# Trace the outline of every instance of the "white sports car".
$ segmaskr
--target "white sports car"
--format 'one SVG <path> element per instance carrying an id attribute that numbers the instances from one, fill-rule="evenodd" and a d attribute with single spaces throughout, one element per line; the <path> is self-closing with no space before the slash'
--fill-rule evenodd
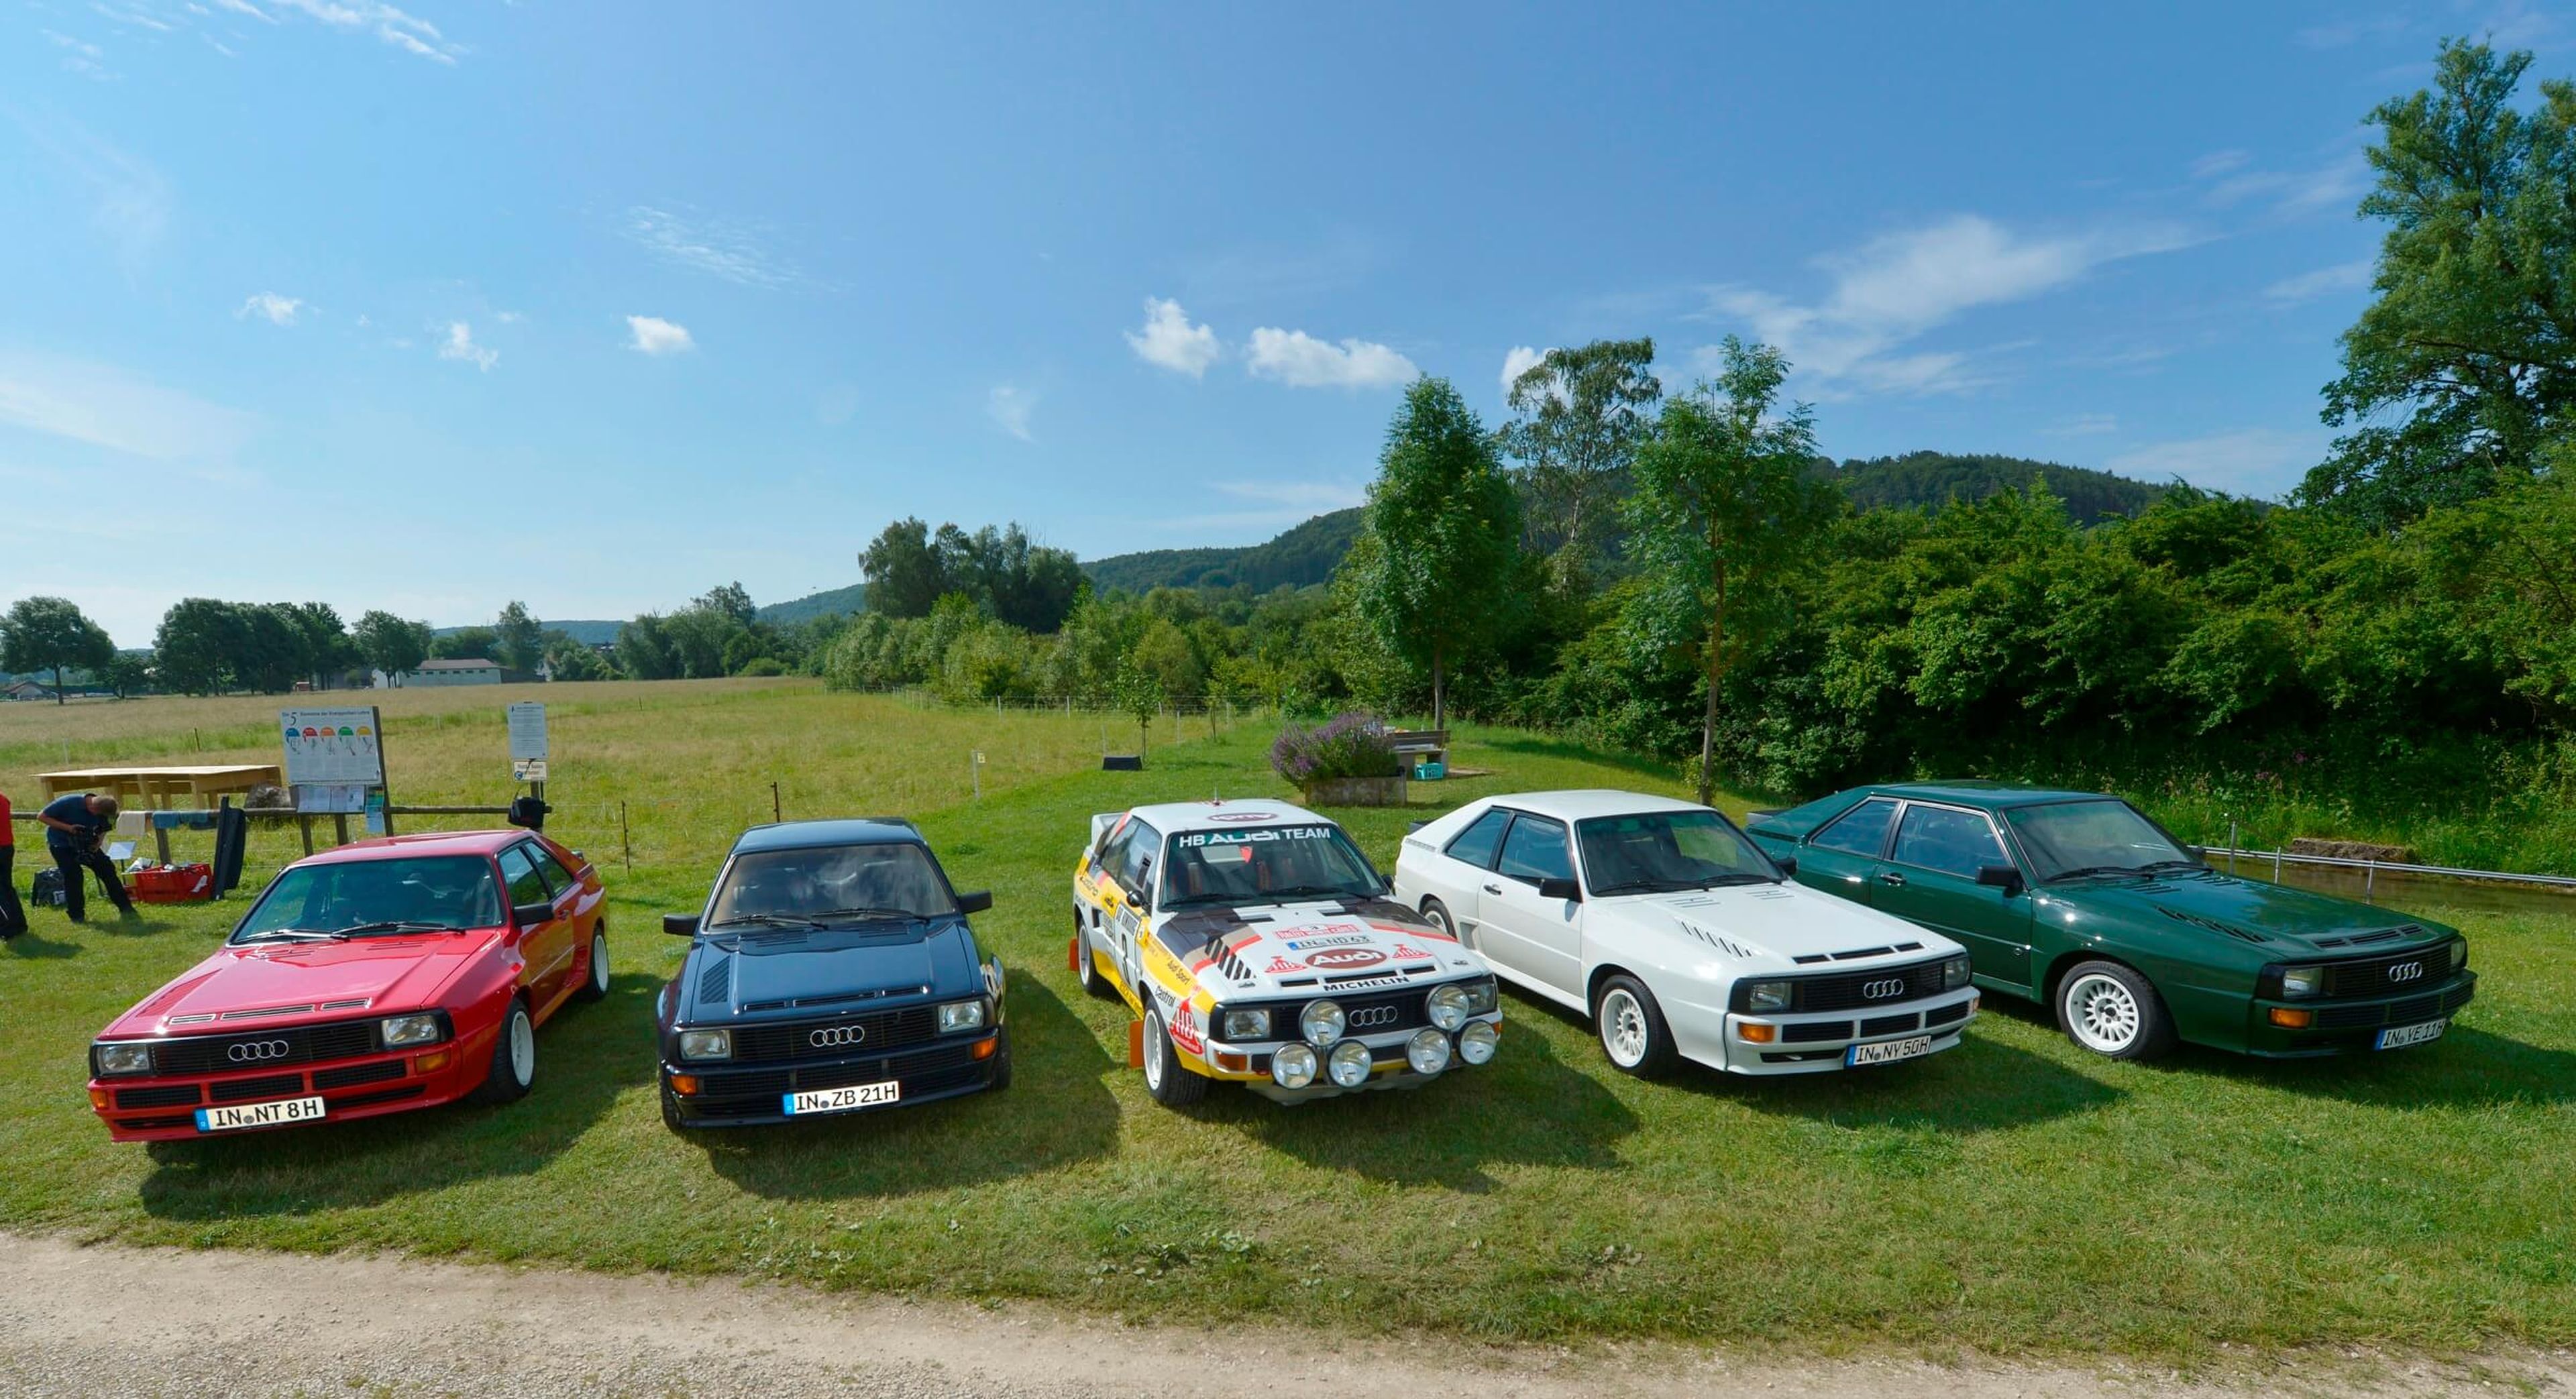
<path id="1" fill-rule="evenodd" d="M 1651 1076 L 1681 1058 L 1746 1075 L 1808 1073 L 1915 1058 L 1954 1047 L 1979 1005 L 1964 947 L 1916 925 L 1801 886 L 1721 813 L 1691 803 L 1619 791 L 1564 791 L 1483 798 L 1410 833 L 1399 850 L 1395 898 L 1483 955 L 1499 977 L 1591 1016 L 1607 1057 L 1624 1072 Z"/>

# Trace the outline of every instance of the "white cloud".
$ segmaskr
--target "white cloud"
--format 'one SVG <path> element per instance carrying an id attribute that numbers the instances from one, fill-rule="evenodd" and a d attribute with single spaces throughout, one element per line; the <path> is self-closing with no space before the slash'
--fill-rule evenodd
<path id="1" fill-rule="evenodd" d="M 2196 179 L 2210 179 L 2239 169 L 2251 163 L 2251 153 L 2241 149 L 2226 149 L 2207 154 L 2194 161 L 2191 167 L 2191 176 Z"/>
<path id="2" fill-rule="evenodd" d="M 467 362 L 486 372 L 497 362 L 498 352 L 473 341 L 470 325 L 462 321 L 448 323 L 444 338 L 437 351 L 439 359 Z"/>
<path id="3" fill-rule="evenodd" d="M 1037 402 L 1037 394 L 1010 384 L 1000 384 L 991 389 L 987 395 L 986 411 L 989 418 L 1006 432 L 1023 441 L 1035 442 L 1029 423 Z"/>
<path id="4" fill-rule="evenodd" d="M 104 52 L 99 46 L 49 28 L 43 28 L 39 31 L 64 52 L 59 65 L 66 71 L 98 81 L 111 81 L 119 76 L 103 66 Z"/>
<path id="5" fill-rule="evenodd" d="M 151 164 L 127 154 L 66 117 L 39 122 L 21 116 L 20 123 L 33 144 L 79 187 L 91 204 L 93 225 L 114 249 L 129 276 L 136 274 L 157 248 L 169 223 L 171 200 L 168 182 Z"/>
<path id="6" fill-rule="evenodd" d="M 625 317 L 631 333 L 629 347 L 649 355 L 659 356 L 679 353 L 694 349 L 694 339 L 685 327 L 659 317 L 632 315 Z"/>
<path id="7" fill-rule="evenodd" d="M 1273 379 L 1293 387 L 1371 388 L 1405 384 L 1421 372 L 1409 359 L 1386 345 L 1349 338 L 1333 345 L 1302 332 L 1263 327 L 1253 330 L 1246 354 L 1248 372 L 1257 377 Z"/>
<path id="8" fill-rule="evenodd" d="M 220 461 L 230 456 L 255 422 L 249 415 L 152 384 L 110 367 L 56 358 L 0 353 L 0 423 L 101 446 L 136 456 L 167 461 Z"/>
<path id="9" fill-rule="evenodd" d="M 2300 483 L 2307 470 L 2324 458 L 2331 440 L 2322 430 L 2294 431 L 2270 428 L 2249 428 L 2189 439 L 2154 444 L 2111 458 L 2102 465 L 2114 473 L 2152 482 L 2179 478 L 2197 487 L 2265 498 L 2279 497 Z"/>
<path id="10" fill-rule="evenodd" d="M 295 325 L 299 312 L 307 305 L 300 300 L 271 292 L 262 292 L 249 297 L 236 312 L 237 319 L 257 315 L 281 327 Z"/>
<path id="11" fill-rule="evenodd" d="M 2119 424 L 2116 415 L 2099 413 L 2078 414 L 2041 430 L 2044 434 L 2054 436 L 2078 436 L 2117 432 Z"/>
<path id="12" fill-rule="evenodd" d="M 1546 351 L 1527 346 L 1516 346 L 1506 352 L 1500 374 L 1500 381 L 1503 392 L 1507 398 L 1521 375 L 1537 365 L 1544 357 Z"/>
<path id="13" fill-rule="evenodd" d="M 2280 218 L 2296 218 L 2327 211 L 2347 213 L 2373 182 L 2366 156 L 2357 138 L 2341 140 L 2319 165 L 2300 171 L 2253 168 L 2250 155 L 2241 151 L 2221 152 L 2229 160 L 2205 157 L 2193 167 L 2194 178 L 2208 182 L 2204 200 L 2215 209 L 2258 204 Z"/>
<path id="14" fill-rule="evenodd" d="M 276 20 L 264 11 L 245 0 L 213 0 L 214 5 L 220 9 L 247 16 L 265 23 L 276 24 Z"/>
<path id="15" fill-rule="evenodd" d="M 2067 286 L 2107 262 L 2180 248 L 2192 241 L 2180 228 L 2159 224 L 2114 227 L 2077 235 L 2021 237 L 1979 216 L 1961 215 L 1927 227 L 1877 238 L 1852 252 L 1818 260 L 1835 281 L 1822 302 L 1800 304 L 1761 290 L 1721 287 L 1711 297 L 1716 311 L 1747 323 L 1756 338 L 1784 350 L 1797 370 L 1833 397 L 1857 391 L 1912 394 L 1961 391 L 1990 381 L 1957 352 L 1897 353 L 1903 345 L 1973 309 L 2021 301 Z M 1713 361 L 1714 350 L 1702 349 L 1697 357 L 1704 367 Z"/>
<path id="16" fill-rule="evenodd" d="M 452 65 L 465 49 L 447 40 L 434 25 L 380 0 L 271 0 L 278 9 L 300 12 L 335 29 L 349 31 L 372 30 L 381 41 L 432 61 Z"/>
<path id="17" fill-rule="evenodd" d="M 1214 330 L 1206 324 L 1192 325 L 1178 301 L 1148 297 L 1145 302 L 1146 318 L 1141 330 L 1124 334 L 1134 353 L 1147 362 L 1200 379 L 1223 352 Z"/>
<path id="18" fill-rule="evenodd" d="M 2371 284 L 2375 263 L 2369 257 L 2326 267 L 2275 282 L 2265 288 L 2263 294 L 2268 300 L 2285 304 L 2302 302 L 2330 294 L 2367 288 Z"/>
<path id="19" fill-rule="evenodd" d="M 672 264 L 744 285 L 771 288 L 785 287 L 802 280 L 795 269 L 774 259 L 753 229 L 717 221 L 690 218 L 648 206 L 637 206 L 627 211 L 624 235 Z"/>

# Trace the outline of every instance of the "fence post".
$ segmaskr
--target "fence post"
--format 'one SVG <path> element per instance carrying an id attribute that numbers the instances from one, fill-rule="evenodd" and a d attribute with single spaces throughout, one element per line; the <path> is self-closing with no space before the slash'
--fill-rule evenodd
<path id="1" fill-rule="evenodd" d="M 2239 832 L 2237 820 L 2230 814 L 2229 839 L 2230 872 L 2232 876 L 2237 873 L 2237 849 L 2239 842 Z"/>
<path id="2" fill-rule="evenodd" d="M 625 871 L 632 874 L 631 831 L 629 823 L 627 802 L 621 799 L 618 805 L 622 857 Z"/>
<path id="3" fill-rule="evenodd" d="M 783 811 L 779 784 L 773 780 L 772 786 L 773 804 L 773 822 L 783 821 Z"/>
<path id="4" fill-rule="evenodd" d="M 2365 903 L 2375 903 L 2375 882 L 2376 860 L 2365 860 L 2366 871 L 2365 878 Z"/>

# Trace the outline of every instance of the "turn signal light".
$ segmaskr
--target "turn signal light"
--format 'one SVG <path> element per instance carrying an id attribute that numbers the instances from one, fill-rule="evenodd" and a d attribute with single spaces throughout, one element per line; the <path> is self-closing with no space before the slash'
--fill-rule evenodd
<path id="1" fill-rule="evenodd" d="M 1249 1072 L 1249 1055 L 1238 1053 L 1219 1052 L 1215 1057 L 1217 1066 L 1223 1070 L 1238 1072 Z"/>
<path id="2" fill-rule="evenodd" d="M 2306 1009 L 2283 1007 L 2273 1007 L 2268 1012 L 2269 1021 L 2275 1026 L 2292 1029 L 2305 1029 L 2310 1027 L 2314 1020 L 2313 1012 Z"/>
<path id="3" fill-rule="evenodd" d="M 109 1090 L 98 1088 L 92 1088 L 87 1091 L 93 1110 L 106 1111 L 111 1107 L 111 1094 Z"/>
<path id="4" fill-rule="evenodd" d="M 1760 1023 L 1740 1023 L 1738 1029 L 1739 1036 L 1747 1042 L 1764 1044 L 1776 1042 L 1778 1031 L 1775 1025 Z"/>
<path id="5" fill-rule="evenodd" d="M 990 1058 L 997 1050 L 999 1041 L 997 1036 L 989 1036 L 972 1045 L 970 1053 L 972 1058 L 979 1061 Z"/>
<path id="6" fill-rule="evenodd" d="M 451 1051 L 442 1050 L 418 1056 L 414 1059 L 415 1073 L 426 1075 L 438 1072 L 447 1067 L 452 1059 Z"/>
<path id="7" fill-rule="evenodd" d="M 675 1074 L 668 1077 L 672 1091 L 678 1096 L 695 1096 L 700 1090 L 700 1081 L 695 1075 Z"/>

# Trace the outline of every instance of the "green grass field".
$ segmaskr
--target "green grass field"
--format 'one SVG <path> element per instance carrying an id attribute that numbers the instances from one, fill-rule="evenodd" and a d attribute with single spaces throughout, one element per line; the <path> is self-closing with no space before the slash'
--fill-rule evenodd
<path id="1" fill-rule="evenodd" d="M 1235 1315 L 1369 1329 L 1424 1327 L 1519 1338 L 1641 1336 L 2190 1359 L 2226 1343 L 2362 1343 L 2438 1348 L 2576 1342 L 2576 974 L 2564 919 L 2463 913 L 2484 977 L 2480 1002 L 2433 1048 L 2354 1062 L 2265 1066 L 2195 1051 L 2147 1068 L 2084 1058 L 2031 1011 L 1992 1004 L 1959 1051 L 1886 1072 L 1752 1083 L 1693 1070 L 1654 1084 L 1610 1072 L 1583 1025 L 1514 995 L 1498 1063 L 1426 1088 L 1288 1108 L 1226 1090 L 1189 1115 L 1157 1108 L 1124 1062 L 1124 1012 L 1073 992 L 1064 964 L 1068 874 L 1089 813 L 1143 800 L 1285 792 L 1265 767 L 1266 726 L 1156 749 L 1145 774 L 1094 772 L 1098 720 L 932 711 L 778 684 L 554 688 L 562 833 L 609 867 L 617 990 L 542 1031 L 539 1085 L 523 1103 L 152 1149 L 110 1145 L 82 1097 L 87 1036 L 217 941 L 240 902 L 73 930 L 52 912 L 0 959 L 2 1227 L 135 1242 L 417 1253 L 755 1277 L 959 1297 L 1023 1296 L 1200 1325 Z M 683 948 L 653 931 L 660 911 L 696 907 L 716 857 L 744 820 L 765 819 L 773 779 L 790 816 L 907 810 L 920 818 L 960 885 L 996 890 L 978 930 L 1010 964 L 1017 1081 L 1008 1092 L 788 1131 L 672 1138 L 655 1110 L 650 1001 Z M 394 784 L 403 800 L 486 800 L 507 780 L 493 690 L 388 718 Z M 1488 792 L 1581 784 L 1673 790 L 1663 771 L 1508 732 L 1470 732 L 1456 760 L 1495 775 L 1416 789 L 1444 806 Z M 115 717 L 138 726 L 108 758 L 187 738 L 188 703 L 156 700 Z M 0 731 L 0 782 L 54 760 L 33 720 Z M 1382 863 L 1416 810 L 1338 812 Z M 215 701 L 244 708 L 225 752 L 259 753 L 268 702 Z M 636 870 L 619 869 L 612 813 L 623 796 L 636 823 Z M 967 798 L 966 752 L 986 751 L 986 797 Z"/>

